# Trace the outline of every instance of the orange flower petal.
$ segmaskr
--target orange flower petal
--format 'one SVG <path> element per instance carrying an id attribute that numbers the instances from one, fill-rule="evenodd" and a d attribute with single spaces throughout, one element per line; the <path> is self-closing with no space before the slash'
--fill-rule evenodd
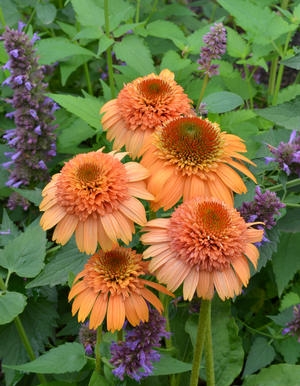
<path id="1" fill-rule="evenodd" d="M 125 320 L 125 308 L 124 303 L 122 299 L 122 296 L 117 294 L 113 295 L 111 294 L 108 300 L 107 313 L 107 329 L 112 332 L 123 329 L 122 328 Z"/>
<path id="2" fill-rule="evenodd" d="M 102 324 L 106 314 L 107 308 L 107 295 L 105 294 L 100 294 L 97 298 L 92 308 L 89 320 L 89 327 L 92 329 L 96 329 Z"/>
<path id="3" fill-rule="evenodd" d="M 78 219 L 76 216 L 70 215 L 66 215 L 56 226 L 56 227 L 53 233 L 52 240 L 53 240 L 63 245 L 67 243 L 70 239 L 74 232 L 76 228 L 78 223 Z"/>

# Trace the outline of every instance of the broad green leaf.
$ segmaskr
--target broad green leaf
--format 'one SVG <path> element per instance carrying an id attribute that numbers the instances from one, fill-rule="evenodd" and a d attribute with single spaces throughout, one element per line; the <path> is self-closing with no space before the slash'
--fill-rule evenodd
<path id="1" fill-rule="evenodd" d="M 300 129 L 300 96 L 299 96 L 290 102 L 284 103 L 280 105 L 269 107 L 264 109 L 260 109 L 254 110 L 257 114 L 275 123 L 276 124 L 284 127 L 291 130 L 296 129 Z"/>
<path id="2" fill-rule="evenodd" d="M 83 345 L 74 342 L 72 343 L 66 343 L 59 346 L 55 348 L 53 348 L 36 359 L 30 362 L 19 365 L 4 365 L 4 367 L 20 371 L 36 373 L 51 374 L 59 374 L 76 371 L 80 371 L 86 363 L 85 353 Z"/>
<path id="3" fill-rule="evenodd" d="M 185 363 L 165 354 L 161 354 L 161 357 L 159 361 L 153 363 L 154 370 L 153 372 L 153 376 L 164 375 L 183 373 L 184 372 L 191 371 L 192 365 L 189 363 Z"/>
<path id="4" fill-rule="evenodd" d="M 280 90 L 279 92 L 277 101 L 279 105 L 283 103 L 288 102 L 300 95 L 300 84 L 293 84 L 289 86 Z"/>
<path id="5" fill-rule="evenodd" d="M 60 153 L 73 154 L 77 154 L 82 150 L 77 146 L 83 141 L 95 135 L 95 130 L 90 127 L 86 122 L 79 118 L 72 116 L 67 118 L 63 124 L 59 126 L 60 131 L 57 140 L 57 149 Z"/>
<path id="6" fill-rule="evenodd" d="M 299 232 L 299 224 L 300 212 L 300 208 L 288 208 L 290 207 L 286 208 L 286 213 L 284 217 L 280 218 L 277 224 L 278 228 L 281 232 L 286 232 L 295 233 Z"/>
<path id="7" fill-rule="evenodd" d="M 274 228 L 270 230 L 266 230 L 266 236 L 269 241 L 264 243 L 263 244 L 263 245 L 259 247 L 259 258 L 257 267 L 256 271 L 258 272 L 260 271 L 262 267 L 266 266 L 267 262 L 272 259 L 274 254 L 277 250 L 278 245 L 279 241 L 279 234 L 278 230 L 275 226 Z"/>
<path id="8" fill-rule="evenodd" d="M 111 383 L 102 375 L 99 372 L 95 371 L 94 371 L 89 381 L 88 386 L 111 386 Z"/>
<path id="9" fill-rule="evenodd" d="M 67 245 L 62 247 L 58 252 L 46 265 L 42 272 L 35 278 L 27 284 L 26 288 L 32 288 L 38 286 L 43 286 L 47 285 L 54 286 L 58 284 L 64 284 L 68 281 L 68 277 L 71 271 L 76 275 L 83 267 L 87 260 L 87 255 L 79 252 L 73 238 Z"/>
<path id="10" fill-rule="evenodd" d="M 148 24 L 146 30 L 149 35 L 164 39 L 168 39 L 172 40 L 175 45 L 179 48 L 182 49 L 187 45 L 187 41 L 181 29 L 175 24 L 169 21 L 165 20 L 157 20 L 153 22 Z"/>
<path id="11" fill-rule="evenodd" d="M 76 18 L 79 23 L 83 26 L 95 26 L 102 27 L 104 24 L 104 11 L 99 5 L 99 0 L 84 0 L 86 1 L 78 0 L 71 0 L 72 5 L 76 14 Z"/>
<path id="12" fill-rule="evenodd" d="M 291 364 L 296 364 L 300 355 L 300 345 L 296 337 L 287 336 L 285 339 L 280 340 L 276 340 L 275 339 L 274 344 L 276 351 L 280 353 L 283 357 L 285 362 Z"/>
<path id="13" fill-rule="evenodd" d="M 18 315 L 23 312 L 24 309 L 26 305 L 26 298 L 23 294 L 16 292 L 0 291 L 0 324 L 6 324 L 10 322 Z"/>
<path id="14" fill-rule="evenodd" d="M 49 337 L 52 341 L 55 341 L 55 322 L 58 318 L 56 304 L 48 301 L 40 297 L 38 299 L 28 298 L 27 301 L 28 303 L 24 310 L 19 316 L 35 354 L 44 350 L 45 345 L 49 346 Z M 28 356 L 14 323 L 10 323 L 2 326 L 0 326 L 0 356 L 2 359 L 2 364 L 19 364 L 28 361 Z M 5 372 L 6 385 L 13 385 L 13 381 L 16 376 L 16 372 L 10 369 L 4 369 L 2 366 L 2 372 Z M 55 290 L 53 289 L 47 292 L 43 289 L 40 290 L 40 295 L 44 297 L 50 296 L 55 297 Z"/>
<path id="15" fill-rule="evenodd" d="M 64 61 L 60 64 L 61 82 L 64 87 L 67 82 L 67 81 L 72 73 L 77 70 L 80 66 L 87 62 L 90 58 L 90 56 L 84 55 L 76 55 L 66 60 L 68 61 Z"/>
<path id="16" fill-rule="evenodd" d="M 300 373 L 300 365 L 284 364 L 277 364 L 269 367 L 260 371 L 259 374 L 249 376 L 245 381 L 242 386 L 281 386 L 285 385 L 294 386 L 299 385 Z"/>
<path id="17" fill-rule="evenodd" d="M 210 26 L 206 26 L 199 29 L 195 31 L 191 34 L 186 37 L 187 41 L 187 44 L 186 51 L 191 54 L 195 55 L 199 55 L 201 47 L 205 45 L 203 38 L 204 35 L 209 32 Z"/>
<path id="18" fill-rule="evenodd" d="M 296 25 L 290 25 L 279 15 L 269 9 L 269 8 L 254 4 L 249 1 L 231 0 L 218 0 L 218 3 L 228 11 L 228 13 L 236 19 L 236 23 L 244 29 L 252 40 L 256 42 L 256 44 L 265 45 L 270 43 L 287 33 L 296 29 Z"/>
<path id="19" fill-rule="evenodd" d="M 300 294 L 298 294 L 294 292 L 289 292 L 285 294 L 281 300 L 280 309 L 281 310 L 283 310 L 295 305 L 300 304 Z"/>
<path id="20" fill-rule="evenodd" d="M 233 110 L 244 103 L 242 98 L 238 95 L 230 92 L 225 91 L 221 91 L 221 92 L 212 93 L 203 99 L 203 102 L 207 104 L 207 108 L 209 112 L 214 113 L 222 113 Z"/>
<path id="21" fill-rule="evenodd" d="M 5 246 L 0 252 L 0 265 L 8 270 L 12 273 L 13 272 L 22 277 L 34 277 L 40 272 L 44 265 L 44 259 L 46 251 L 46 234 L 42 229 L 39 224 L 31 224 L 25 231 L 5 245 Z"/>
<path id="22" fill-rule="evenodd" d="M 110 20 L 109 24 L 110 26 L 110 30 L 113 31 L 121 24 L 128 21 L 132 20 L 134 16 L 135 12 L 135 7 L 127 2 L 129 1 L 119 0 L 108 1 L 109 7 Z"/>
<path id="23" fill-rule="evenodd" d="M 119 60 L 126 62 L 127 66 L 131 67 L 141 76 L 147 75 L 147 74 L 155 72 L 155 70 L 150 50 L 144 43 L 142 39 L 136 36 L 132 35 L 128 35 L 123 38 L 120 42 L 116 42 L 114 48 L 116 56 Z"/>
<path id="24" fill-rule="evenodd" d="M 114 40 L 110 38 L 105 35 L 103 35 L 99 40 L 98 46 L 98 50 L 97 55 L 100 55 L 107 50 L 107 48 L 114 44 Z"/>
<path id="25" fill-rule="evenodd" d="M 295 69 L 300 70 L 300 54 L 298 54 L 292 57 L 281 61 L 281 63 L 288 67 Z"/>
<path id="26" fill-rule="evenodd" d="M 20 232 L 18 228 L 9 217 L 6 210 L 4 208 L 3 212 L 2 221 L 0 227 L 2 233 L 4 234 L 0 234 L 0 246 L 5 245 L 10 241 L 16 238 L 20 233 Z"/>
<path id="27" fill-rule="evenodd" d="M 37 16 L 42 23 L 43 24 L 47 25 L 53 22 L 56 16 L 56 11 L 57 13 L 56 7 L 52 4 L 51 3 L 45 4 L 38 3 L 37 2 L 35 10 L 36 9 Z"/>
<path id="28" fill-rule="evenodd" d="M 31 189 L 33 190 L 27 189 L 20 189 L 14 188 L 13 190 L 37 206 L 39 206 L 42 197 L 41 194 L 41 189 L 37 188 Z"/>
<path id="29" fill-rule="evenodd" d="M 93 52 L 87 49 L 73 43 L 66 38 L 62 37 L 57 37 L 53 38 L 47 38 L 39 40 L 36 44 L 37 46 L 37 51 L 39 58 L 39 64 L 52 64 L 58 61 L 66 60 L 75 56 L 87 56 L 91 58 L 97 56 Z"/>
<path id="30" fill-rule="evenodd" d="M 0 41 L 0 62 L 1 64 L 5 64 L 8 60 L 8 55 L 4 47 L 4 45 L 3 41 Z"/>
<path id="31" fill-rule="evenodd" d="M 172 50 L 170 50 L 166 52 L 166 53 L 163 57 L 161 62 L 160 67 L 161 70 L 165 68 L 169 69 L 169 70 L 174 72 L 182 70 L 190 65 L 191 63 L 190 59 L 184 58 L 183 58 L 176 52 Z"/>
<path id="32" fill-rule="evenodd" d="M 97 98 L 89 96 L 84 98 L 82 97 L 69 95 L 55 94 L 48 94 L 52 99 L 71 113 L 80 118 L 94 128 L 98 130 L 101 128 L 99 112 L 101 107 L 101 100 Z"/>
<path id="33" fill-rule="evenodd" d="M 275 279 L 278 289 L 278 294 L 281 295 L 284 290 L 289 282 L 300 269 L 300 233 L 282 233 L 280 238 L 280 242 L 278 246 L 278 251 L 273 255 L 272 262 L 273 270 L 275 275 Z"/>
<path id="34" fill-rule="evenodd" d="M 230 306 L 230 302 L 221 301 L 218 297 L 215 297 L 212 304 L 212 333 L 214 356 L 214 361 L 216 384 L 218 386 L 227 386 L 232 385 L 234 380 L 240 373 L 243 367 L 244 353 L 241 339 L 239 336 L 237 324 L 231 315 Z"/>
<path id="35" fill-rule="evenodd" d="M 227 39 L 226 52 L 231 56 L 235 58 L 240 58 L 245 59 L 249 53 L 250 47 L 249 49 L 249 44 L 245 41 L 241 35 L 230 27 L 226 27 L 227 35 Z"/>
<path id="36" fill-rule="evenodd" d="M 276 354 L 274 349 L 268 342 L 268 340 L 262 337 L 257 337 L 254 341 L 251 347 L 246 361 L 245 366 L 243 373 L 243 377 L 252 374 L 257 371 L 264 367 L 268 366 L 274 359 Z"/>

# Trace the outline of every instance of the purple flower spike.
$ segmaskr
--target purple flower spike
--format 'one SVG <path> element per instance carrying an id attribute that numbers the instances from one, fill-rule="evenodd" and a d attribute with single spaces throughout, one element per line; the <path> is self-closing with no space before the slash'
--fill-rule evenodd
<path id="1" fill-rule="evenodd" d="M 3 164 L 9 167 L 10 176 L 6 186 L 19 187 L 27 186 L 31 188 L 44 181 L 50 180 L 46 164 L 56 155 L 56 136 L 54 132 L 56 126 L 52 124 L 55 118 L 54 112 L 58 106 L 46 95 L 47 85 L 44 81 L 44 66 L 39 66 L 33 44 L 37 39 L 36 34 L 32 40 L 23 30 L 25 24 L 20 22 L 16 31 L 7 27 L 2 36 L 5 49 L 10 57 L 4 68 L 9 70 L 10 76 L 2 83 L 13 89 L 13 97 L 7 101 L 15 110 L 6 114 L 6 117 L 14 119 L 15 128 L 6 132 L 3 137 L 12 151 L 5 154 L 10 160 Z M 13 197 L 9 204 L 11 208 L 19 201 L 24 208 L 24 202 Z"/>
<path id="2" fill-rule="evenodd" d="M 287 335 L 296 336 L 298 339 L 299 344 L 300 342 L 300 304 L 299 304 L 295 306 L 293 312 L 294 316 L 293 320 L 287 323 L 286 328 L 285 327 L 282 331 L 283 336 L 284 335 L 289 334 Z"/>
<path id="3" fill-rule="evenodd" d="M 256 228 L 261 229 L 272 229 L 276 224 L 276 216 L 280 215 L 280 209 L 286 206 L 283 204 L 277 196 L 275 192 L 268 191 L 267 189 L 263 194 L 259 186 L 257 186 L 255 192 L 254 200 L 250 202 L 244 202 L 239 210 L 240 214 L 244 218 L 246 222 L 261 222 L 265 225 L 257 225 Z M 264 233 L 263 240 L 259 245 L 269 241 Z"/>
<path id="4" fill-rule="evenodd" d="M 300 137 L 299 133 L 294 129 L 291 134 L 288 142 L 280 142 L 277 148 L 270 145 L 268 145 L 269 150 L 273 155 L 273 157 L 265 157 L 265 161 L 267 164 L 271 162 L 277 162 L 280 169 L 288 175 L 294 174 L 300 177 Z"/>
<path id="5" fill-rule="evenodd" d="M 203 36 L 203 40 L 206 45 L 202 47 L 199 60 L 197 61 L 199 65 L 198 70 L 202 71 L 210 77 L 214 76 L 219 74 L 218 67 L 220 67 L 216 64 L 212 64 L 212 60 L 216 59 L 220 59 L 222 55 L 226 52 L 226 31 L 222 23 L 217 23 L 212 27 L 210 28 L 210 32 Z"/>
<path id="6" fill-rule="evenodd" d="M 119 342 L 113 342 L 111 345 L 111 352 L 112 356 L 110 361 L 114 366 L 113 374 L 121 380 L 123 380 L 126 375 L 134 380 L 138 381 L 152 374 L 153 370 L 153 366 L 152 362 L 160 360 L 160 355 L 154 348 L 160 347 L 160 340 L 164 337 L 169 339 L 170 333 L 166 332 L 165 327 L 166 322 L 164 317 L 159 314 L 157 310 L 149 309 L 149 321 L 144 323 L 142 322 L 136 327 L 131 330 L 127 331 L 125 341 Z"/>

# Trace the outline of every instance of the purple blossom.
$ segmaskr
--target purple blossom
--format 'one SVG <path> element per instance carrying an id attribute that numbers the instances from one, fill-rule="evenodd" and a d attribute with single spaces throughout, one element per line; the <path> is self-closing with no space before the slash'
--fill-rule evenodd
<path id="1" fill-rule="evenodd" d="M 163 337 L 169 338 L 170 333 L 166 332 L 165 327 L 166 322 L 164 317 L 160 315 L 158 311 L 149 308 L 149 321 L 144 323 L 142 322 L 136 327 L 126 332 L 125 341 L 119 342 L 113 342 L 111 345 L 111 352 L 112 356 L 110 361 L 114 366 L 113 374 L 121 380 L 124 380 L 125 375 L 137 381 L 152 374 L 153 370 L 153 366 L 152 362 L 160 360 L 160 355 L 154 348 L 160 347 L 160 342 Z"/>
<path id="2" fill-rule="evenodd" d="M 268 191 L 267 189 L 263 194 L 259 186 L 257 186 L 255 190 L 255 195 L 253 201 L 249 202 L 244 202 L 239 210 L 240 214 L 244 218 L 246 222 L 261 222 L 265 225 L 256 225 L 256 229 L 272 229 L 276 224 L 276 216 L 280 215 L 280 209 L 286 206 L 283 204 L 277 196 L 275 192 Z M 264 232 L 263 241 L 257 245 L 261 245 L 265 242 L 269 241 Z"/>
<path id="3" fill-rule="evenodd" d="M 226 52 L 226 31 L 222 23 L 217 23 L 210 28 L 210 32 L 203 36 L 203 40 L 206 45 L 201 48 L 200 57 L 197 62 L 199 65 L 198 70 L 202 71 L 210 77 L 214 76 L 219 74 L 218 67 L 220 67 L 216 64 L 212 64 L 212 60 L 216 59 L 220 59 L 222 55 Z"/>
<path id="4" fill-rule="evenodd" d="M 267 164 L 271 162 L 276 162 L 279 164 L 279 168 L 284 171 L 288 175 L 295 174 L 300 178 L 300 136 L 296 130 L 293 130 L 291 134 L 288 142 L 280 142 L 277 148 L 270 145 L 268 145 L 269 150 L 275 157 L 264 157 Z"/>
<path id="5" fill-rule="evenodd" d="M 11 160 L 1 165 L 7 168 L 10 174 L 6 185 L 10 187 L 18 187 L 27 186 L 31 188 L 44 181 L 48 181 L 49 177 L 48 169 L 46 165 L 56 153 L 56 136 L 54 132 L 56 126 L 52 124 L 55 118 L 53 113 L 57 107 L 55 103 L 49 98 L 45 96 L 47 85 L 44 81 L 44 66 L 39 66 L 33 44 L 37 39 L 36 34 L 31 40 L 26 33 L 22 31 L 24 24 L 20 22 L 16 31 L 7 27 L 1 38 L 4 42 L 4 47 L 10 57 L 4 68 L 10 71 L 10 76 L 2 83 L 9 86 L 13 91 L 13 98 L 5 100 L 13 107 L 14 111 L 8 112 L 5 116 L 14 120 L 15 128 L 6 131 L 3 137 L 12 151 L 5 154 Z M 18 202 L 16 201 L 14 196 L 12 202 Z"/>
<path id="6" fill-rule="evenodd" d="M 287 334 L 293 336 L 297 336 L 299 344 L 300 342 L 300 304 L 299 304 L 295 306 L 293 312 L 294 316 L 293 320 L 287 323 L 285 328 L 282 330 L 282 334 L 285 335 Z"/>
<path id="7" fill-rule="evenodd" d="M 86 354 L 91 357 L 94 353 L 94 349 L 96 344 L 96 341 L 97 331 L 89 328 L 89 324 L 90 323 L 86 322 L 81 325 L 79 332 L 79 342 L 84 346 Z"/>

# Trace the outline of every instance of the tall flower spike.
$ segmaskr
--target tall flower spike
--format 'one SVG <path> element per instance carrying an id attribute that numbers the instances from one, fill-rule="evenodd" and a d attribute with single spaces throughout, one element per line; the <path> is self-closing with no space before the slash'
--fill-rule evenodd
<path id="1" fill-rule="evenodd" d="M 241 138 L 221 131 L 217 123 L 213 123 L 208 120 L 199 117 L 189 116 L 172 120 L 157 128 L 145 146 L 141 164 L 151 172 L 147 184 L 148 189 L 155 197 L 151 207 L 156 210 L 162 207 L 167 210 L 173 206 L 183 197 L 184 202 L 196 196 L 216 197 L 232 205 L 233 201 L 233 191 L 240 194 L 248 191 L 242 179 L 234 169 L 236 169 L 255 181 L 255 178 L 242 162 L 254 164 L 241 153 L 246 152 L 246 148 Z"/>
<path id="2" fill-rule="evenodd" d="M 255 226 L 259 229 L 272 229 L 276 224 L 276 216 L 280 215 L 280 209 L 285 207 L 285 203 L 284 205 L 277 196 L 275 192 L 268 191 L 267 189 L 263 194 L 259 186 L 257 186 L 255 191 L 255 195 L 253 201 L 249 202 L 244 202 L 239 210 L 242 217 L 247 221 L 251 222 L 258 221 L 264 224 Z M 264 236 L 262 242 L 269 242 L 264 232 Z"/>
<path id="3" fill-rule="evenodd" d="M 153 370 L 153 366 L 152 362 L 160 360 L 160 353 L 153 348 L 158 348 L 161 346 L 160 342 L 163 337 L 169 338 L 170 334 L 166 330 L 166 321 L 164 317 L 160 315 L 156 309 L 149 308 L 149 318 L 148 322 L 142 322 L 137 326 L 126 333 L 125 341 L 119 342 L 113 342 L 111 346 L 111 352 L 112 356 L 110 362 L 116 368 L 111 372 L 121 380 L 124 380 L 125 375 L 137 381 L 152 374 Z"/>
<path id="4" fill-rule="evenodd" d="M 8 100 L 15 110 L 6 116 L 13 118 L 16 126 L 14 129 L 7 130 L 3 137 L 12 151 L 5 154 L 10 160 L 2 165 L 9 170 L 10 176 L 6 185 L 12 187 L 33 186 L 43 181 L 48 181 L 49 177 L 47 168 L 47 164 L 56 153 L 56 136 L 54 132 L 55 127 L 53 124 L 54 118 L 54 112 L 57 108 L 56 104 L 49 98 L 45 96 L 47 85 L 43 80 L 45 70 L 43 66 L 39 66 L 34 47 L 34 43 L 37 39 L 36 35 L 30 40 L 29 36 L 22 32 L 24 25 L 20 23 L 17 31 L 7 27 L 1 38 L 4 40 L 4 46 L 9 56 L 9 60 L 4 68 L 9 70 L 11 75 L 3 83 L 13 88 L 13 98 Z M 15 203 L 19 203 L 12 198 Z M 13 207 L 13 202 L 9 203 Z"/>
<path id="5" fill-rule="evenodd" d="M 136 158 L 140 155 L 140 151 L 147 139 L 157 126 L 169 119 L 188 114 L 192 114 L 192 110 L 191 101 L 174 79 L 174 74 L 165 68 L 159 75 L 152 74 L 138 78 L 124 86 L 117 98 L 108 102 L 101 108 L 100 113 L 104 113 L 102 120 L 103 129 L 107 132 L 107 137 L 110 141 L 114 140 L 113 147 L 116 150 L 121 149 L 124 145 L 132 158 Z"/>
<path id="6" fill-rule="evenodd" d="M 299 344 L 300 342 L 300 304 L 299 304 L 295 306 L 294 307 L 293 313 L 294 317 L 293 320 L 287 323 L 286 327 L 283 329 L 282 334 L 286 335 L 287 334 L 292 336 L 296 336 L 298 339 Z"/>
<path id="7" fill-rule="evenodd" d="M 89 316 L 89 328 L 95 329 L 102 324 L 106 316 L 107 329 L 113 332 L 117 330 L 121 330 L 126 319 L 132 326 L 136 326 L 141 322 L 145 322 L 149 320 L 149 311 L 147 301 L 151 304 L 161 313 L 163 309 L 162 303 L 146 286 L 151 287 L 168 295 L 173 296 L 166 288 L 159 284 L 143 279 L 141 276 L 148 273 L 148 263 L 142 260 L 142 255 L 129 248 L 120 247 L 116 247 L 110 251 L 104 252 L 100 250 L 89 259 L 84 268 L 75 278 L 73 285 L 69 294 L 69 301 L 74 300 L 72 306 L 72 314 L 75 315 L 78 311 L 78 321 L 83 323 Z"/>
<path id="8" fill-rule="evenodd" d="M 217 23 L 210 28 L 210 32 L 203 36 L 203 40 L 206 45 L 201 48 L 200 57 L 198 61 L 199 66 L 198 69 L 203 72 L 210 77 L 215 76 L 213 75 L 218 75 L 218 64 L 212 64 L 212 60 L 216 59 L 220 59 L 222 55 L 226 52 L 226 31 L 222 23 Z"/>
<path id="9" fill-rule="evenodd" d="M 49 183 L 42 192 L 43 199 L 40 205 L 40 210 L 45 212 L 42 216 L 40 222 L 43 229 L 47 230 L 55 226 L 53 240 L 63 245 L 68 242 L 74 232 L 77 245 L 80 251 L 90 254 L 94 253 L 99 242 L 102 249 L 108 250 L 121 239 L 126 244 L 130 242 L 134 231 L 134 222 L 142 226 L 146 223 L 146 218 L 144 206 L 136 197 L 147 200 L 154 198 L 147 190 L 144 180 L 148 177 L 149 173 L 144 167 L 135 162 L 121 163 L 121 160 L 127 153 L 104 153 L 100 150 L 95 152 L 79 154 L 65 164 L 60 173 L 54 175 Z"/>
<path id="10" fill-rule="evenodd" d="M 266 163 L 274 162 L 278 163 L 280 169 L 284 171 L 288 175 L 295 174 L 300 178 L 300 137 L 299 133 L 295 130 L 293 130 L 287 143 L 281 141 L 277 148 L 270 145 L 268 147 L 270 151 L 275 157 L 265 157 Z"/>
<path id="11" fill-rule="evenodd" d="M 141 241 L 145 244 L 150 246 L 143 254 L 145 259 L 152 257 L 149 266 L 150 272 L 154 273 L 160 282 L 165 283 L 170 290 L 174 291 L 183 283 L 183 298 L 191 300 L 195 294 L 204 299 L 212 299 L 215 289 L 222 300 L 233 297 L 241 293 L 242 285 L 247 286 L 250 276 L 250 272 L 247 257 L 256 268 L 259 255 L 258 249 L 252 243 L 261 241 L 264 231 L 251 228 L 254 223 L 246 223 L 235 209 L 216 199 L 202 199 L 197 197 L 182 204 L 175 210 L 170 218 L 160 218 L 149 221 L 144 229 L 148 233 L 142 234 Z"/>

